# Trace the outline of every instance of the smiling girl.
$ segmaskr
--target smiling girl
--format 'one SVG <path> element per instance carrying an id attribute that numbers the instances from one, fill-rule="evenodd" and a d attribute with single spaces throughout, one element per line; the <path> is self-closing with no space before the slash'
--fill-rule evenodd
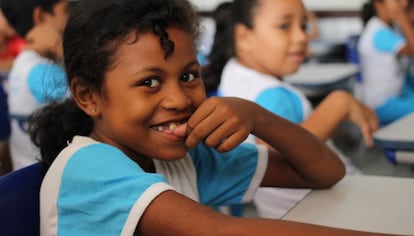
<path id="1" fill-rule="evenodd" d="M 249 201 L 258 186 L 312 187 L 317 188 L 330 187 L 344 176 L 344 166 L 330 149 L 304 129 L 274 115 L 252 102 L 235 98 L 213 98 L 206 100 L 195 47 L 198 26 L 196 14 L 188 2 L 179 0 L 81 0 L 73 11 L 64 34 L 63 46 L 65 64 L 72 96 L 64 102 L 50 104 L 33 116 L 30 128 L 33 140 L 40 146 L 43 160 L 48 170 L 42 183 L 40 195 L 41 235 L 274 235 L 307 235 L 311 234 L 362 235 L 361 233 L 292 222 L 260 219 L 241 219 L 223 215 L 206 206 L 237 203 Z M 252 144 L 240 144 L 252 132 L 273 146 L 268 148 Z M 303 149 L 297 149 L 293 143 L 297 138 L 301 139 Z"/>

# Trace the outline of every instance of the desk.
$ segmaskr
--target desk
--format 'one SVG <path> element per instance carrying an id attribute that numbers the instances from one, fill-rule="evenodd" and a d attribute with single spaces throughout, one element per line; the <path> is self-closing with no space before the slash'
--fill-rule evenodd
<path id="1" fill-rule="evenodd" d="M 310 97 L 321 96 L 325 95 L 333 90 L 337 89 L 341 89 L 352 90 L 353 86 L 353 79 L 359 71 L 358 65 L 347 63 L 329 63 L 325 64 L 315 63 L 308 63 L 302 65 L 299 70 L 299 71 L 289 76 L 285 77 L 285 81 L 291 84 L 301 90 L 305 95 Z"/>
<path id="2" fill-rule="evenodd" d="M 376 131 L 373 135 L 374 145 L 384 149 L 386 157 L 394 164 L 401 163 L 414 163 L 414 112 L 408 115 L 389 124 L 383 127 Z"/>
<path id="3" fill-rule="evenodd" d="M 313 190 L 289 212 L 281 219 L 340 228 L 351 229 L 363 231 L 387 233 L 410 235 L 414 235 L 414 179 L 406 178 L 360 175 L 362 176 L 347 176 L 332 188 L 327 190 Z"/>
<path id="4" fill-rule="evenodd" d="M 376 146 L 384 148 L 388 148 L 406 150 L 410 150 L 414 151 L 414 112 L 381 128 L 376 131 L 373 136 L 374 141 Z"/>

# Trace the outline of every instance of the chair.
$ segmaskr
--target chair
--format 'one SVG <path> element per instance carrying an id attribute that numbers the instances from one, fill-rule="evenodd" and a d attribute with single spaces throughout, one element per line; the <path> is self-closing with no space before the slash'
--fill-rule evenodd
<path id="1" fill-rule="evenodd" d="M 15 171 L 0 177 L 0 235 L 27 236 L 32 236 L 39 235 L 40 216 L 39 215 L 39 195 L 41 182 L 43 178 L 43 166 L 40 162 L 32 165 Z"/>

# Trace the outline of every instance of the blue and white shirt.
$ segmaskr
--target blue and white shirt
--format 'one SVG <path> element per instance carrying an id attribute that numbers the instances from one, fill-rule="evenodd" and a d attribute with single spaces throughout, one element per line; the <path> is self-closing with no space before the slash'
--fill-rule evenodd
<path id="1" fill-rule="evenodd" d="M 48 171 L 42 183 L 40 197 L 41 235 L 133 235 L 140 218 L 153 199 L 163 192 L 169 190 L 177 191 L 205 205 L 226 205 L 250 201 L 263 178 L 267 165 L 267 151 L 266 147 L 249 144 L 242 144 L 230 152 L 220 153 L 201 144 L 194 149 L 191 149 L 185 157 L 176 161 L 155 161 L 156 173 L 146 173 L 133 161 L 118 149 L 107 144 L 97 142 L 88 137 L 76 136 L 70 144 L 61 152 Z"/>
<path id="2" fill-rule="evenodd" d="M 358 44 L 358 49 L 361 65 L 361 71 L 363 83 L 363 99 L 366 104 L 373 108 L 376 108 L 382 105 L 392 97 L 400 95 L 404 82 L 405 74 L 405 70 L 399 61 L 397 54 L 406 43 L 405 37 L 376 17 L 372 17 L 366 25 L 360 37 Z"/>
<path id="3" fill-rule="evenodd" d="M 38 150 L 31 142 L 29 135 L 25 129 L 25 122 L 29 115 L 50 101 L 58 99 L 62 99 L 66 96 L 68 89 L 67 90 L 66 74 L 62 68 L 57 64 L 41 56 L 34 51 L 30 50 L 23 50 L 16 58 L 8 77 L 8 106 L 11 119 L 11 124 L 10 149 L 13 167 L 14 170 L 27 166 L 36 162 L 39 157 Z"/>

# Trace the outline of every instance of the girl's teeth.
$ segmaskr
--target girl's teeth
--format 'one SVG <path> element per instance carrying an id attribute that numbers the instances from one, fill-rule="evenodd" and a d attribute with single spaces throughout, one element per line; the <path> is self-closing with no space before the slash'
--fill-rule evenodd
<path id="1" fill-rule="evenodd" d="M 171 130 L 173 130 L 177 128 L 177 124 L 173 123 L 170 123 L 169 128 Z"/>

